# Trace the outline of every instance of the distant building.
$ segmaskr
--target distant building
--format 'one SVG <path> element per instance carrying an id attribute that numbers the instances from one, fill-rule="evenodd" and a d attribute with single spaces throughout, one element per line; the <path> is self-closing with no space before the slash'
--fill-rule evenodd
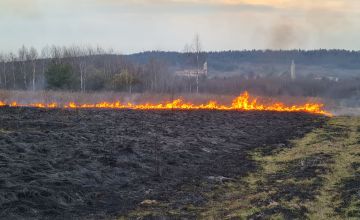
<path id="1" fill-rule="evenodd" d="M 290 75 L 291 79 L 294 80 L 296 79 L 296 67 L 295 62 L 293 59 L 292 61 Z"/>
<path id="2" fill-rule="evenodd" d="M 208 65 L 206 61 L 203 65 L 203 68 L 198 70 L 196 69 L 187 69 L 175 72 L 175 75 L 182 77 L 188 77 L 190 78 L 199 76 L 200 77 L 207 77 L 208 75 Z"/>
<path id="3" fill-rule="evenodd" d="M 313 78 L 316 80 L 326 81 L 324 80 L 335 82 L 339 82 L 340 79 L 338 77 L 330 76 L 320 76 Z"/>

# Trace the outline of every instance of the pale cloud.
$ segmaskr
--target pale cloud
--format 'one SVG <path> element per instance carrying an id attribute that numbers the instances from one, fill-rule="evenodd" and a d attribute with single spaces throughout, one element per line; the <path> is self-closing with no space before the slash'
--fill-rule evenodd
<path id="1" fill-rule="evenodd" d="M 0 0 L 0 28 L 2 36 L 0 40 L 0 50 L 15 50 L 23 44 L 32 45 L 40 48 L 48 44 L 66 45 L 77 44 L 98 44 L 114 48 L 126 53 L 152 49 L 171 50 L 182 50 L 185 43 L 191 41 L 195 33 L 199 33 L 203 41 L 204 48 L 208 50 L 236 49 L 291 48 L 335 48 L 360 49 L 360 42 L 352 39 L 360 38 L 360 0 L 354 0 Z"/>

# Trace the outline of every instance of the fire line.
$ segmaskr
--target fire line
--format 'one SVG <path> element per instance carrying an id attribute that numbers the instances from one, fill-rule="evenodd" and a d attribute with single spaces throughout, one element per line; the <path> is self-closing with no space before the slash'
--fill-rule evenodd
<path id="1" fill-rule="evenodd" d="M 181 99 L 177 99 L 171 102 L 168 102 L 156 104 L 149 103 L 139 104 L 128 103 L 124 104 L 120 102 L 102 102 L 94 104 L 77 104 L 72 102 L 62 105 L 55 103 L 38 103 L 22 104 L 15 102 L 6 102 L 0 101 L 0 107 L 8 106 L 13 107 L 24 107 L 47 108 L 83 109 L 122 109 L 145 110 L 167 110 L 171 109 L 186 110 L 210 110 L 233 111 L 239 110 L 244 111 L 265 111 L 288 112 L 305 112 L 315 114 L 319 114 L 329 116 L 333 115 L 323 109 L 324 104 L 320 103 L 308 103 L 301 105 L 296 105 L 288 106 L 283 103 L 279 102 L 267 105 L 259 102 L 256 98 L 251 97 L 248 92 L 244 92 L 233 100 L 231 105 L 221 105 L 214 101 L 209 101 L 208 103 L 196 105 L 197 104 L 186 103 Z"/>

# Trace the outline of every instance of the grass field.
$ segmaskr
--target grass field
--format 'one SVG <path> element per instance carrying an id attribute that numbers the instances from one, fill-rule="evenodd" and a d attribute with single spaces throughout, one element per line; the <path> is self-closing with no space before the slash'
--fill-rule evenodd
<path id="1" fill-rule="evenodd" d="M 360 219 L 360 117 L 334 117 L 327 121 L 323 126 L 312 131 L 302 138 L 291 141 L 289 148 L 272 153 L 264 152 L 261 148 L 252 152 L 252 157 L 260 168 L 245 177 L 228 180 L 221 183 L 215 189 L 203 194 L 209 200 L 205 206 L 190 206 L 175 210 L 169 209 L 167 204 L 155 203 L 139 208 L 127 217 L 162 216 L 183 216 L 189 215 L 204 219 L 342 219 Z"/>

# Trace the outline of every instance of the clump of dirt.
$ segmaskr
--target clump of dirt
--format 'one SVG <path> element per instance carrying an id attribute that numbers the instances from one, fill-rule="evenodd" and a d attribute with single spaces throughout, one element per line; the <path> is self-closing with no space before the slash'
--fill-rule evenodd
<path id="1" fill-rule="evenodd" d="M 178 201 L 174 206 L 186 204 L 200 205 L 206 202 L 201 190 L 201 182 L 220 178 L 226 180 L 230 178 L 241 177 L 255 171 L 258 167 L 249 155 L 250 150 L 269 145 L 280 149 L 289 140 L 302 135 L 321 123 L 322 119 L 318 116 L 299 113 L 249 112 L 196 111 L 147 111 L 79 110 L 15 108 L 0 108 L 0 218 L 24 218 L 28 219 L 51 218 L 67 219 L 72 218 L 108 218 L 112 216 L 125 215 L 144 201 Z M 181 190 L 188 185 L 195 186 L 192 190 Z"/>

